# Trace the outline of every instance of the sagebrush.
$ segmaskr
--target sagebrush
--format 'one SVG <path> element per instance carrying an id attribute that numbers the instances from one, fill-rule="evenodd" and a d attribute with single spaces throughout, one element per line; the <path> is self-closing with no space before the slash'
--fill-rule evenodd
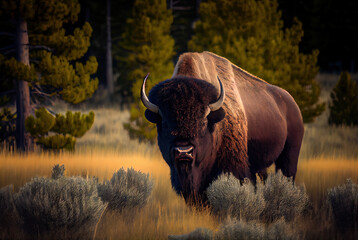
<path id="1" fill-rule="evenodd" d="M 241 221 L 234 220 L 227 223 L 221 226 L 221 227 L 215 236 L 215 240 L 229 240 L 240 239 L 244 240 L 259 239 L 283 239 L 288 240 L 299 239 L 303 239 L 304 235 L 296 230 L 294 228 L 291 224 L 287 223 L 284 219 L 281 219 L 267 226 L 265 224 L 253 221 L 249 222 Z"/>
<path id="2" fill-rule="evenodd" d="M 193 231 L 187 234 L 183 235 L 169 235 L 168 238 L 170 240 L 212 240 L 214 237 L 214 235 L 212 231 L 208 229 L 204 228 L 198 228 Z"/>
<path id="3" fill-rule="evenodd" d="M 263 194 L 257 193 L 254 186 L 248 181 L 246 181 L 241 185 L 240 181 L 235 177 L 231 174 L 226 174 L 221 176 L 209 186 L 206 192 L 214 213 L 225 218 L 228 215 L 235 217 L 239 219 L 249 220 L 258 219 L 262 213 L 265 207 L 265 202 Z"/>
<path id="4" fill-rule="evenodd" d="M 183 235 L 169 236 L 168 239 L 173 240 L 195 240 L 199 239 L 202 240 L 234 240 L 238 239 L 243 240 L 280 239 L 289 240 L 300 239 L 304 239 L 304 234 L 296 230 L 293 226 L 294 225 L 287 223 L 283 218 L 267 226 L 266 224 L 255 221 L 251 221 L 247 222 L 246 221 L 236 220 L 230 219 L 220 226 L 219 230 L 215 233 L 208 229 L 199 228 L 187 234 Z"/>
<path id="5" fill-rule="evenodd" d="M 63 173 L 61 167 L 55 166 L 52 179 L 41 177 L 36 177 L 22 187 L 16 195 L 15 200 L 15 206 L 23 222 L 23 227 L 25 231 L 33 236 L 46 239 L 67 238 L 89 238 L 93 233 L 94 228 L 101 215 L 106 207 L 98 195 L 97 188 L 97 181 L 94 179 L 85 179 L 81 177 L 65 177 L 59 174 Z"/>
<path id="6" fill-rule="evenodd" d="M 0 239 L 8 239 L 13 237 L 11 236 L 14 226 L 16 226 L 20 224 L 20 220 L 17 213 L 14 202 L 14 195 L 13 185 L 9 185 L 0 189 Z"/>
<path id="7" fill-rule="evenodd" d="M 347 179 L 346 183 L 341 186 L 336 187 L 328 191 L 328 201 L 330 205 L 333 215 L 334 221 L 338 228 L 343 229 L 349 228 L 353 228 L 358 229 L 358 185 L 351 180 Z"/>
<path id="8" fill-rule="evenodd" d="M 310 202 L 304 185 L 299 186 L 293 183 L 292 178 L 286 178 L 280 171 L 275 174 L 269 174 L 269 175 L 265 183 L 258 187 L 258 192 L 262 191 L 263 196 L 266 204 L 261 216 L 265 221 L 272 222 L 281 218 L 284 217 L 286 221 L 291 221 L 297 218 L 302 216 L 305 212 L 309 210 L 310 206 Z"/>
<path id="9" fill-rule="evenodd" d="M 287 221 L 291 221 L 303 215 L 305 211 L 309 209 L 310 204 L 309 199 L 304 186 L 298 186 L 280 172 L 269 175 L 265 183 L 261 182 L 257 183 L 255 188 L 250 182 L 246 181 L 242 183 L 232 175 L 225 175 L 221 176 L 215 181 L 211 185 L 207 190 L 207 194 L 209 202 L 213 209 L 213 212 L 225 217 L 228 213 L 233 218 L 245 220 L 263 220 L 267 222 L 273 222 L 283 217 Z"/>
<path id="10" fill-rule="evenodd" d="M 121 211 L 125 208 L 142 207 L 146 204 L 149 197 L 152 191 L 153 185 L 153 181 L 149 178 L 149 174 L 147 174 L 137 171 L 132 168 L 128 168 L 126 172 L 123 168 L 114 173 L 110 181 L 104 181 L 104 183 L 98 185 L 99 194 L 103 200 L 109 203 L 108 207 L 109 209 Z"/>

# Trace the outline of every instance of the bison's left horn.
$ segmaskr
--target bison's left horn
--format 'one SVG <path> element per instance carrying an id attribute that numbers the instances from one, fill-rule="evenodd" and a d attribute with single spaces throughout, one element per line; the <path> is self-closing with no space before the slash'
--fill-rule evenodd
<path id="1" fill-rule="evenodd" d="M 145 84 L 147 79 L 149 75 L 149 72 L 144 79 L 141 89 L 141 100 L 145 107 L 149 110 L 155 113 L 158 113 L 159 111 L 159 107 L 156 105 L 150 102 L 145 92 Z"/>
<path id="2" fill-rule="evenodd" d="M 209 107 L 211 111 L 215 111 L 220 109 L 222 107 L 225 97 L 225 91 L 222 85 L 222 83 L 219 77 L 220 76 L 217 76 L 220 86 L 220 95 L 219 99 L 215 102 L 211 104 L 209 104 Z"/>

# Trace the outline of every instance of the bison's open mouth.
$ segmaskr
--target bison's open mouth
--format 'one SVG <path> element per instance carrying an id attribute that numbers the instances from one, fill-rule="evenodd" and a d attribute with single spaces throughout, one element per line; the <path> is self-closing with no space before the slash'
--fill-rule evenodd
<path id="1" fill-rule="evenodd" d="M 193 161 L 193 159 L 185 158 L 179 158 L 181 159 L 176 159 L 176 162 L 179 164 L 191 164 Z"/>
<path id="2" fill-rule="evenodd" d="M 180 164 L 182 163 L 186 164 L 188 163 L 192 163 L 194 160 L 195 159 L 191 156 L 181 156 L 183 157 L 179 157 L 175 158 L 175 161 Z"/>

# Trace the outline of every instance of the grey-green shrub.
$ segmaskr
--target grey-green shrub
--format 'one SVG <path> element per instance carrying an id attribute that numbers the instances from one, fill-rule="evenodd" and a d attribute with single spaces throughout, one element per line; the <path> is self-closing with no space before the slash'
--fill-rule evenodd
<path id="1" fill-rule="evenodd" d="M 310 202 L 304 186 L 297 186 L 289 179 L 278 172 L 279 173 L 269 175 L 265 183 L 259 182 L 256 184 L 256 188 L 249 182 L 245 181 L 241 185 L 239 180 L 232 175 L 225 175 L 221 176 L 208 187 L 207 192 L 208 199 L 214 213 L 221 215 L 229 215 L 237 219 L 248 220 L 263 220 L 266 222 L 272 222 L 284 217 L 286 221 L 291 221 L 300 216 L 308 209 Z"/>
<path id="2" fill-rule="evenodd" d="M 4 231 L 10 228 L 19 224 L 20 224 L 20 222 L 15 206 L 14 202 L 14 198 L 13 185 L 9 185 L 0 189 L 0 233 L 4 233 Z M 0 239 L 2 239 L 2 234 L 0 234 Z"/>
<path id="3" fill-rule="evenodd" d="M 299 230 L 295 225 L 295 223 L 287 223 L 283 218 L 280 219 L 272 223 L 266 230 L 264 239 L 273 239 L 271 240 L 278 239 L 292 240 L 301 239 L 305 239 L 305 235 L 304 232 Z"/>
<path id="4" fill-rule="evenodd" d="M 168 236 L 168 239 L 173 240 L 190 240 L 197 239 L 208 240 L 212 239 L 219 240 L 234 240 L 238 239 L 243 240 L 260 240 L 264 239 L 270 240 L 283 239 L 287 240 L 304 239 L 304 234 L 295 230 L 292 225 L 288 223 L 282 218 L 268 225 L 255 221 L 248 221 L 237 220 L 233 219 L 229 220 L 220 226 L 219 230 L 214 235 L 211 230 L 203 228 L 199 228 L 190 233 L 183 235 L 172 235 Z"/>
<path id="5" fill-rule="evenodd" d="M 202 228 L 198 228 L 193 231 L 187 234 L 181 235 L 169 235 L 168 238 L 170 240 L 212 240 L 214 236 L 212 231 L 210 229 Z"/>
<path id="6" fill-rule="evenodd" d="M 295 231 L 292 225 L 288 224 L 283 218 L 267 226 L 265 224 L 253 221 L 249 222 L 233 220 L 221 226 L 219 230 L 215 236 L 215 240 L 230 240 L 239 239 L 246 240 L 273 239 L 271 240 L 278 239 L 292 240 L 297 239 L 304 239 L 304 235 L 302 233 Z"/>
<path id="7" fill-rule="evenodd" d="M 227 217 L 225 216 L 229 215 L 238 219 L 250 220 L 254 219 L 258 219 L 265 207 L 265 202 L 262 194 L 256 193 L 255 188 L 248 180 L 245 180 L 241 186 L 240 181 L 231 174 L 225 174 L 218 177 L 219 178 L 210 185 L 206 191 L 208 199 L 212 207 L 214 213 L 220 216 Z"/>
<path id="8" fill-rule="evenodd" d="M 304 185 L 298 186 L 294 184 L 291 178 L 287 178 L 280 171 L 275 174 L 269 174 L 265 184 L 261 184 L 259 187 L 262 192 L 266 204 L 262 215 L 265 221 L 272 222 L 281 218 L 284 217 L 286 221 L 291 221 L 298 217 L 302 216 L 306 210 L 308 210 L 310 203 L 309 198 L 306 192 Z"/>
<path id="9" fill-rule="evenodd" d="M 108 207 L 109 209 L 121 211 L 125 208 L 139 207 L 143 207 L 147 202 L 152 190 L 153 186 L 153 181 L 149 178 L 149 174 L 142 173 L 131 168 L 126 171 L 122 168 L 114 173 L 110 181 L 106 181 L 102 184 L 99 184 L 98 187 L 99 194 L 103 201 L 108 202 Z"/>
<path id="10" fill-rule="evenodd" d="M 32 235 L 42 238 L 61 239 L 66 238 L 89 238 L 92 234 L 95 226 L 106 206 L 101 200 L 97 191 L 97 181 L 93 179 L 85 179 L 81 177 L 65 177 L 57 175 L 55 179 L 50 179 L 42 177 L 36 177 L 22 187 L 16 195 L 15 200 L 15 204 L 19 214 L 23 221 L 24 230 Z"/>
<path id="11" fill-rule="evenodd" d="M 222 225 L 219 230 L 215 235 L 215 239 L 220 240 L 225 240 L 240 239 L 244 240 L 255 239 L 264 239 L 265 233 L 265 229 L 264 225 L 257 222 L 250 222 L 250 223 L 243 221 L 237 221 L 233 220 L 235 221 L 230 221 Z"/>
<path id="12" fill-rule="evenodd" d="M 328 193 L 328 201 L 330 205 L 333 215 L 335 224 L 340 228 L 358 228 L 358 186 L 355 182 L 354 184 L 351 179 L 347 179 L 346 183 L 342 185 L 329 190 Z"/>

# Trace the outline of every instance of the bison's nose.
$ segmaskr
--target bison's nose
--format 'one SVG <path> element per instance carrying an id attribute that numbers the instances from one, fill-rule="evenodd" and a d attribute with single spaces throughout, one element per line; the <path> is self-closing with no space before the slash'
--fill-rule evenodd
<path id="1" fill-rule="evenodd" d="M 180 161 L 191 161 L 193 160 L 193 156 L 194 148 L 192 145 L 187 145 L 189 146 L 177 146 L 173 148 L 174 158 Z"/>

